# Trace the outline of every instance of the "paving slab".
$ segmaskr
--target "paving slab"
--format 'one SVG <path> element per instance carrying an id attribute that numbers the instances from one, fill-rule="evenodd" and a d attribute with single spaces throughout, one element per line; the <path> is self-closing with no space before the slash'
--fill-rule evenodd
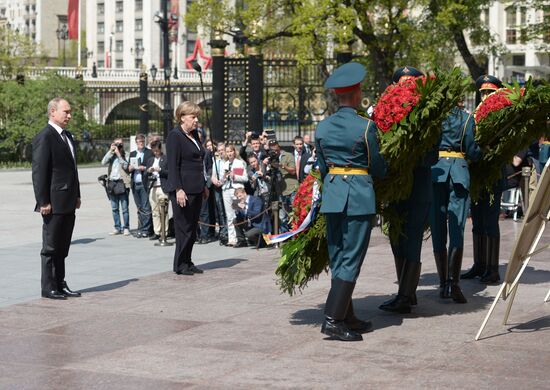
<path id="1" fill-rule="evenodd" d="M 507 326 L 501 324 L 507 303 L 500 301 L 480 341 L 473 339 L 500 286 L 484 286 L 476 280 L 461 282 L 468 304 L 460 305 L 438 299 L 438 279 L 429 240 L 424 244 L 422 273 L 418 291 L 418 304 L 410 315 L 396 315 L 380 311 L 377 307 L 396 292 L 395 271 L 388 241 L 376 228 L 354 295 L 355 314 L 374 323 L 374 331 L 364 335 L 364 342 L 346 343 L 328 340 L 319 332 L 330 278 L 324 273 L 300 294 L 290 297 L 279 291 L 274 273 L 279 254 L 277 249 L 226 248 L 213 243 L 194 247 L 194 261 L 206 270 L 203 275 L 183 276 L 171 273 L 173 247 L 156 247 L 148 240 L 108 235 L 112 224 L 109 204 L 95 179 L 104 172 L 103 168 L 80 169 L 83 196 L 67 264 L 67 279 L 71 287 L 84 293 L 81 298 L 55 301 L 40 298 L 40 217 L 31 211 L 34 203 L 29 171 L 0 171 L 3 201 L 0 207 L 0 359 L 0 389 L 261 389 L 315 389 L 336 388 L 425 389 L 451 388 L 470 389 L 548 389 L 550 381 L 550 303 L 542 302 L 550 287 L 550 264 L 548 252 L 535 255 L 523 275 Z M 501 276 L 521 224 L 505 219 L 501 223 Z M 471 235 L 467 232 L 463 270 L 472 264 Z M 131 225 L 135 227 L 135 205 L 131 204 Z M 548 244 L 550 232 L 546 232 L 542 240 Z"/>

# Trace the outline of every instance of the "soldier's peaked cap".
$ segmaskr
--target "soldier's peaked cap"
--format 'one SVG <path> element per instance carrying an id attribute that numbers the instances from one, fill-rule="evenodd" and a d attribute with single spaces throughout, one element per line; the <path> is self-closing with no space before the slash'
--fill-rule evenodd
<path id="1" fill-rule="evenodd" d="M 399 68 L 395 71 L 392 77 L 392 82 L 394 83 L 398 83 L 402 78 L 419 77 L 424 75 L 421 71 L 413 67 L 409 66 L 404 66 L 406 67 Z"/>
<path id="2" fill-rule="evenodd" d="M 499 79 L 494 76 L 490 75 L 481 75 L 476 81 L 476 87 L 479 91 L 488 90 L 496 91 L 497 89 L 502 88 L 502 83 Z"/>
<path id="3" fill-rule="evenodd" d="M 324 86 L 328 89 L 334 89 L 335 93 L 343 93 L 351 91 L 359 87 L 366 74 L 366 69 L 362 64 L 355 62 L 349 62 L 337 68 L 326 80 Z"/>

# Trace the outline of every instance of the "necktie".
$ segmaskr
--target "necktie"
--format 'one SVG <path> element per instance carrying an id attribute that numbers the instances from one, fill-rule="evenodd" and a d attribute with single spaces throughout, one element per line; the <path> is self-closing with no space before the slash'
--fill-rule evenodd
<path id="1" fill-rule="evenodd" d="M 69 142 L 68 138 L 66 134 L 67 134 L 65 130 L 62 130 L 61 134 L 62 138 L 66 144 L 69 149 L 70 153 L 74 160 L 74 157 L 73 152 Z"/>

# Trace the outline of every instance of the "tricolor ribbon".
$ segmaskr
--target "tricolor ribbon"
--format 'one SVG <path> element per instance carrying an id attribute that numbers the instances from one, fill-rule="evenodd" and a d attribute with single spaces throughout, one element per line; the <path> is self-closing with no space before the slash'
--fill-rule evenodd
<path id="1" fill-rule="evenodd" d="M 290 231 L 279 234 L 274 235 L 268 234 L 263 234 L 263 238 L 268 245 L 283 242 L 296 235 L 304 231 L 309 228 L 315 219 L 317 213 L 320 207 L 320 200 L 321 198 L 317 181 L 314 181 L 312 189 L 312 197 L 311 206 L 310 210 L 298 228 Z"/>

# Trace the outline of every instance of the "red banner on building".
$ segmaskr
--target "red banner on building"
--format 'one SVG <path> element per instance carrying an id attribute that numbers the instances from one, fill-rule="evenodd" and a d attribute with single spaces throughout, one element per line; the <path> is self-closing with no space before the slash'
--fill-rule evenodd
<path id="1" fill-rule="evenodd" d="M 78 40 L 79 36 L 78 28 L 79 22 L 78 23 L 79 15 L 79 0 L 68 0 L 68 9 L 67 13 L 68 17 L 68 32 L 70 40 Z"/>

